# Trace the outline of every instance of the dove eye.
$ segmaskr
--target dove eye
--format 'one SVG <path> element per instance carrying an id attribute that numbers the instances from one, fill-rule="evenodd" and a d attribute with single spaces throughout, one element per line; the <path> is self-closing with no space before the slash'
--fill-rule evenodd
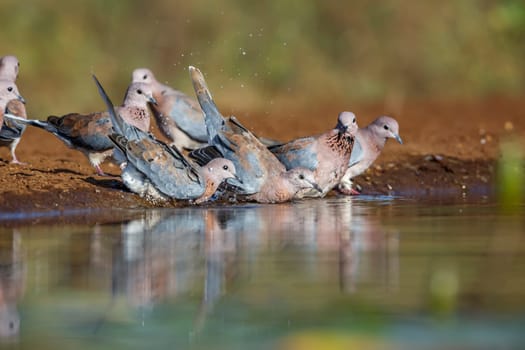
<path id="1" fill-rule="evenodd" d="M 353 123 L 357 122 L 356 121 L 356 118 L 353 118 L 352 124 Z"/>
<path id="2" fill-rule="evenodd" d="M 228 170 L 229 169 L 228 165 L 224 165 L 223 168 L 224 170 Z"/>
<path id="3" fill-rule="evenodd" d="M 147 75 L 144 75 L 143 78 L 143 80 L 146 80 L 147 79 Z"/>
<path id="4" fill-rule="evenodd" d="M 10 92 L 13 91 L 13 87 L 9 86 L 11 87 L 9 87 L 6 89 Z"/>
<path id="5" fill-rule="evenodd" d="M 143 93 L 141 89 L 138 89 L 137 92 L 138 94 L 142 94 Z"/>
<path id="6" fill-rule="evenodd" d="M 305 178 L 303 174 L 300 174 L 299 177 L 300 180 L 304 180 Z"/>
<path id="7" fill-rule="evenodd" d="M 384 125 L 384 129 L 387 130 L 389 129 L 388 125 Z"/>

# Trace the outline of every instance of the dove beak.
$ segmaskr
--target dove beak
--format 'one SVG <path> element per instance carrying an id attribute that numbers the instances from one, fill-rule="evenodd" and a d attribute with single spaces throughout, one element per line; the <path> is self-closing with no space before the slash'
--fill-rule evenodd
<path id="1" fill-rule="evenodd" d="M 236 180 L 241 184 L 243 184 L 243 181 L 235 174 L 234 176 L 235 180 Z"/>
<path id="2" fill-rule="evenodd" d="M 147 98 L 148 102 L 152 103 L 152 104 L 157 106 L 158 104 L 156 99 L 152 96 L 147 96 Z"/>
<path id="3" fill-rule="evenodd" d="M 243 183 L 241 179 L 236 175 L 235 176 L 230 178 L 226 179 L 226 181 L 228 184 L 238 188 L 242 190 L 244 190 L 243 185 Z"/>
<path id="4" fill-rule="evenodd" d="M 323 191 L 321 187 L 316 183 L 315 182 L 311 182 L 312 187 L 317 191 L 320 193 L 324 192 Z"/>
<path id="5" fill-rule="evenodd" d="M 403 142 L 401 138 L 398 134 L 394 134 L 394 138 L 401 144 L 403 144 Z"/>
<path id="6" fill-rule="evenodd" d="M 17 99 L 23 103 L 24 104 L 26 104 L 26 100 L 20 95 L 17 95 Z"/>

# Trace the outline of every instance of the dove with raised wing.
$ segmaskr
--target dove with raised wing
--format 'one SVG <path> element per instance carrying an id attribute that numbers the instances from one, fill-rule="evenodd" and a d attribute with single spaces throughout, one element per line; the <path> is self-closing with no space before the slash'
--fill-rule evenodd
<path id="1" fill-rule="evenodd" d="M 206 127 L 208 134 L 208 144 L 213 147 L 207 147 L 192 153 L 198 159 L 205 160 L 206 156 L 215 157 L 207 151 L 211 150 L 232 161 L 237 171 L 237 175 L 242 181 L 242 194 L 246 195 L 246 199 L 266 203 L 282 202 L 292 200 L 300 190 L 309 189 L 319 189 L 312 172 L 304 168 L 298 168 L 287 171 L 283 164 L 276 158 L 256 136 L 243 126 L 239 122 L 235 117 L 224 118 L 218 110 L 206 85 L 203 75 L 197 68 L 190 66 L 189 69 L 195 91 L 200 105 L 205 114 Z M 231 180 L 227 182 L 236 186 Z"/>
<path id="2" fill-rule="evenodd" d="M 199 168 L 192 165 L 180 151 L 154 138 L 151 134 L 143 132 L 127 122 L 113 107 L 113 105 L 98 80 L 94 77 L 101 96 L 105 102 L 116 133 L 110 135 L 110 139 L 126 157 L 126 162 L 121 176 L 125 185 L 133 192 L 150 199 L 164 201 L 168 199 L 191 200 L 198 204 L 209 200 L 223 181 L 229 178 L 236 178 L 235 166 L 230 160 L 218 158 Z"/>

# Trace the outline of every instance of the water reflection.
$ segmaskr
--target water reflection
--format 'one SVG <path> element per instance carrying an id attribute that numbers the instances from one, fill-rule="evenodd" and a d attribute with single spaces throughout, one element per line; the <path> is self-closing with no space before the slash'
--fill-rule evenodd
<path id="1" fill-rule="evenodd" d="M 17 307 L 17 303 L 24 294 L 26 274 L 26 269 L 22 247 L 21 236 L 18 230 L 13 230 L 12 235 L 3 236 L 0 242 L 0 337 L 9 339 L 17 336 L 19 332 L 20 322 L 20 317 Z"/>
<path id="2" fill-rule="evenodd" d="M 251 206 L 208 208 L 184 208 L 176 211 L 166 210 L 148 211 L 135 220 L 123 224 L 120 239 L 113 247 L 112 272 L 112 294 L 125 294 L 131 306 L 150 310 L 155 303 L 190 292 L 198 279 L 202 280 L 202 296 L 200 317 L 204 317 L 230 285 L 234 284 L 240 269 L 257 265 L 257 259 L 264 258 L 265 254 L 280 254 L 290 250 L 290 259 L 298 259 L 307 274 L 319 268 L 319 262 L 330 262 L 331 267 L 337 268 L 340 291 L 346 293 L 354 293 L 362 282 L 369 288 L 373 287 L 395 289 L 398 284 L 399 264 L 397 255 L 398 235 L 394 230 L 386 231 L 375 218 L 366 216 L 353 217 L 351 201 L 333 203 L 320 201 L 318 206 L 299 202 L 294 205 Z M 93 261 L 103 261 L 97 248 L 93 250 Z M 281 268 L 288 268 L 286 261 Z M 93 248 L 101 244 L 91 244 Z M 101 237 L 96 233 L 93 237 Z"/>
<path id="3" fill-rule="evenodd" d="M 112 340 L 108 347 L 123 348 L 114 332 L 124 332 L 139 345 L 148 345 L 146 334 L 160 342 L 169 340 L 183 347 L 198 344 L 202 349 L 212 345 L 225 329 L 253 335 L 253 329 L 266 329 L 269 338 L 278 339 L 292 330 L 314 329 L 320 325 L 344 330 L 370 321 L 374 325 L 397 321 L 394 334 L 415 331 L 407 320 L 424 314 L 454 317 L 464 310 L 479 308 L 489 313 L 522 309 L 525 292 L 525 251 L 521 218 L 507 217 L 495 220 L 490 207 L 427 207 L 388 199 L 345 199 L 314 200 L 278 205 L 252 205 L 148 210 L 134 214 L 134 219 L 120 224 L 98 224 L 91 226 L 21 226 L 14 230 L 0 227 L 0 337 L 35 339 L 53 334 L 59 345 L 62 338 L 79 339 L 77 346 L 92 338 Z M 495 281 L 504 282 L 506 289 L 496 290 L 488 287 Z M 233 336 L 245 345 L 250 343 L 251 336 Z M 507 268 L 502 256 L 512 259 L 512 269 Z M 513 327 L 495 325 L 510 332 Z M 454 289 L 447 288 L 452 280 Z"/>

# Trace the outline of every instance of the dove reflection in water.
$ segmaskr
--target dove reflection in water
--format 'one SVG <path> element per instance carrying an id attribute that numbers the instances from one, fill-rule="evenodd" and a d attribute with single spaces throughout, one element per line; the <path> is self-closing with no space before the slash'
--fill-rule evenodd
<path id="1" fill-rule="evenodd" d="M 133 309 L 149 310 L 156 303 L 190 294 L 201 293 L 200 309 L 195 321 L 195 334 L 199 332 L 223 296 L 229 292 L 236 279 L 249 277 L 265 285 L 265 278 L 274 278 L 276 272 L 268 271 L 263 267 L 274 259 L 284 255 L 299 263 L 298 277 L 319 278 L 333 278 L 342 291 L 349 293 L 358 292 L 361 285 L 366 285 L 368 289 L 376 285 L 380 290 L 396 288 L 398 278 L 397 233 L 386 229 L 359 206 L 354 207 L 351 199 L 333 201 L 303 202 L 292 205 L 284 204 L 269 206 L 250 205 L 207 208 L 186 207 L 175 210 L 161 210 L 147 211 L 140 217 L 123 225 L 120 242 L 114 246 L 112 274 L 116 293 L 124 294 Z"/>
<path id="2" fill-rule="evenodd" d="M 10 237 L 2 237 L 0 249 L 0 264 L 2 268 L 0 272 L 0 338 L 11 338 L 15 337 L 19 334 L 20 326 L 20 316 L 17 309 L 17 303 L 23 295 L 25 290 L 26 275 L 25 258 L 23 253 L 20 235 L 15 229 Z"/>

